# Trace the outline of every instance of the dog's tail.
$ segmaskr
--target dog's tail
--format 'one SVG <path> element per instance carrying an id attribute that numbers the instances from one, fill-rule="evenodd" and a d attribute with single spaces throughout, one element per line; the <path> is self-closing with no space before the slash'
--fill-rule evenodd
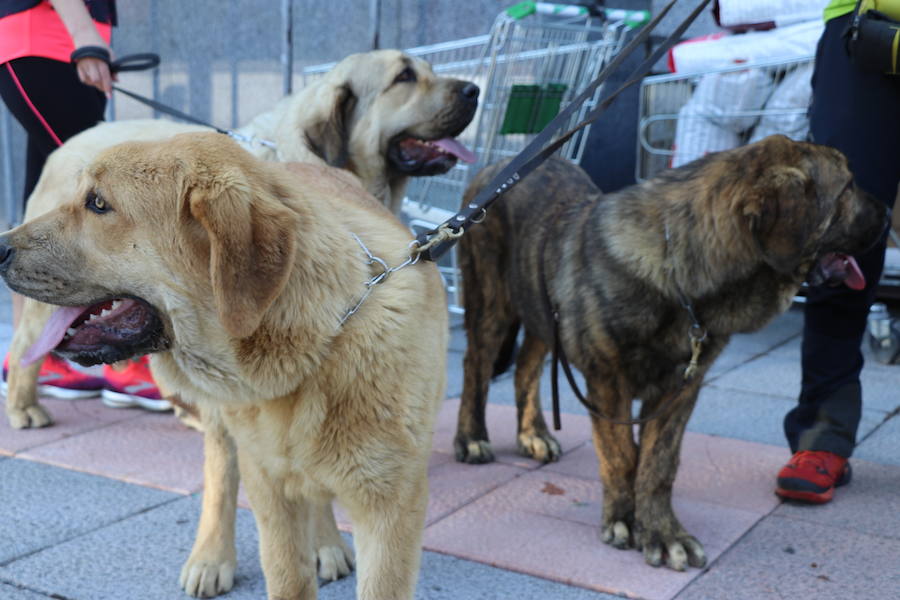
<path id="1" fill-rule="evenodd" d="M 508 371 L 515 361 L 518 349 L 518 334 L 520 326 L 520 322 L 514 322 L 507 331 L 500 349 L 500 351 L 494 363 L 493 368 L 492 377 L 497 377 Z"/>

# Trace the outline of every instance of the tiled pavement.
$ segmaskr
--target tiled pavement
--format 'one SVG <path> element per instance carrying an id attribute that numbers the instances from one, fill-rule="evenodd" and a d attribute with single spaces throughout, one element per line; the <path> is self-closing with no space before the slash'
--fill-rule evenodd
<path id="1" fill-rule="evenodd" d="M 508 375 L 492 386 L 489 422 L 497 462 L 473 467 L 456 463 L 451 453 L 465 336 L 455 327 L 450 351 L 448 396 L 437 423 L 430 471 L 430 499 L 417 599 L 597 599 L 619 597 L 662 599 L 892 598 L 900 595 L 900 422 L 892 414 L 900 405 L 900 368 L 869 362 L 864 372 L 865 409 L 854 467 L 854 483 L 837 491 L 835 502 L 819 508 L 781 504 L 772 493 L 774 474 L 787 457 L 780 424 L 798 389 L 800 313 L 795 308 L 759 333 L 736 337 L 713 369 L 689 426 L 674 495 L 675 508 L 686 527 L 704 543 L 710 566 L 681 573 L 646 566 L 637 551 L 618 551 L 598 541 L 600 488 L 587 418 L 575 399 L 565 390 L 563 430 L 557 434 L 566 451 L 560 462 L 544 466 L 516 455 L 512 382 Z M 199 508 L 202 448 L 200 436 L 168 416 L 105 408 L 97 401 L 45 401 L 56 420 L 54 428 L 16 432 L 0 420 L 0 599 L 166 599 L 184 597 L 177 584 L 179 570 L 189 551 Z M 239 564 L 235 587 L 226 598 L 264 598 L 252 513 L 241 508 L 238 523 Z M 320 598 L 353 598 L 354 577 L 322 586 Z M 351 526 L 338 511 L 342 529 Z"/>

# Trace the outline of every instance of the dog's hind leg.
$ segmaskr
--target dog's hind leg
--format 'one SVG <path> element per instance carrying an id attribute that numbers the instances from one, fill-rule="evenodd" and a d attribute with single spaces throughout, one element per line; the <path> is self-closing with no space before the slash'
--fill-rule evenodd
<path id="1" fill-rule="evenodd" d="M 463 362 L 464 377 L 463 388 L 459 410 L 457 431 L 454 441 L 456 459 L 461 462 L 476 464 L 492 462 L 494 457 L 490 444 L 486 424 L 486 402 L 494 363 L 508 330 L 515 326 L 510 309 L 496 305 L 490 307 L 491 313 L 477 319 L 474 314 L 470 317 L 467 304 L 466 324 L 467 336 L 467 346 Z"/>
<path id="2" fill-rule="evenodd" d="M 336 524 L 331 504 L 326 502 L 317 504 L 313 510 L 313 525 L 319 578 L 328 581 L 335 581 L 350 574 L 354 567 L 353 553 L 341 536 Z"/>
<path id="3" fill-rule="evenodd" d="M 38 360 L 27 366 L 23 366 L 19 363 L 27 350 L 38 340 L 43 329 L 53 311 L 53 307 L 25 297 L 17 328 L 14 333 L 10 349 L 7 382 L 6 412 L 10 426 L 16 429 L 45 427 L 53 422 L 50 416 L 37 400 L 38 376 L 43 359 Z"/>
<path id="4" fill-rule="evenodd" d="M 663 396 L 659 401 L 668 404 L 667 416 L 650 420 L 641 426 L 639 464 L 635 485 L 636 508 L 635 513 L 638 546 L 642 548 L 646 562 L 654 566 L 664 564 L 675 570 L 685 570 L 686 566 L 703 567 L 706 563 L 706 557 L 702 546 L 698 540 L 687 533 L 676 517 L 671 504 L 672 488 L 676 474 L 684 431 L 696 400 L 702 378 L 698 377 L 676 394 Z M 647 403 L 642 409 L 642 414 L 652 412 L 659 403 Z"/>
<path id="5" fill-rule="evenodd" d="M 549 350 L 546 344 L 538 338 L 526 333 L 516 361 L 515 388 L 518 423 L 517 443 L 520 454 L 546 463 L 559 460 L 561 453 L 560 445 L 548 429 L 541 408 L 539 385 L 545 358 Z"/>
<path id="6" fill-rule="evenodd" d="M 461 239 L 459 254 L 459 262 L 463 282 L 464 316 L 467 344 L 463 362 L 464 379 L 459 411 L 457 431 L 454 441 L 456 460 L 472 464 L 486 463 L 494 460 L 488 436 L 485 417 L 488 389 L 498 361 L 502 362 L 502 351 L 511 339 L 515 339 L 519 321 L 514 312 L 506 279 L 503 274 L 502 236 L 495 231 L 495 222 L 489 217 L 479 230 L 474 230 Z"/>
<path id="7" fill-rule="evenodd" d="M 233 441 L 213 408 L 205 404 L 201 411 L 204 429 L 204 485 L 201 516 L 193 549 L 181 571 L 180 584 L 188 595 L 209 598 L 228 591 L 232 588 L 237 561 L 235 546 L 235 524 L 239 478 L 235 446 Z"/>
<path id="8" fill-rule="evenodd" d="M 638 450 L 631 426 L 619 424 L 591 415 L 593 443 L 599 459 L 600 475 L 604 487 L 601 537 L 604 542 L 620 549 L 634 547 L 635 506 L 634 483 L 638 465 Z M 619 420 L 631 419 L 631 399 L 629 393 L 624 393 L 605 380 L 599 381 L 595 378 L 589 384 L 588 401 L 602 415 Z"/>

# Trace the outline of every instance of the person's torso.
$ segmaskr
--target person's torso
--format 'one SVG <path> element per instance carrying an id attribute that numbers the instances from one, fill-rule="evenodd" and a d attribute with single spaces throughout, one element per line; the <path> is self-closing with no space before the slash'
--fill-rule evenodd
<path id="1" fill-rule="evenodd" d="M 0 63 L 27 56 L 37 56 L 67 62 L 74 48 L 74 44 L 63 22 L 50 3 L 46 0 L 36 2 L 32 0 L 0 0 Z M 109 44 L 111 39 L 111 30 L 116 18 L 114 0 L 85 0 L 99 34 Z"/>
<path id="2" fill-rule="evenodd" d="M 900 0 L 861 0 L 860 12 L 864 12 L 868 10 L 876 10 L 883 13 L 889 17 L 895 19 L 900 20 Z M 847 14 L 853 11 L 858 0 L 831 0 L 824 12 L 824 18 L 826 22 L 831 19 Z"/>

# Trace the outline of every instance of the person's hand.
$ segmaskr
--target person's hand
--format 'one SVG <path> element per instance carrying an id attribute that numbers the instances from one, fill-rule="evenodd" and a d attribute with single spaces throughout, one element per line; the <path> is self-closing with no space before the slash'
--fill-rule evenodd
<path id="1" fill-rule="evenodd" d="M 86 85 L 92 86 L 101 91 L 108 97 L 112 94 L 112 82 L 115 78 L 111 72 L 107 63 L 100 59 L 89 57 L 78 59 L 76 66 L 80 81 Z"/>

